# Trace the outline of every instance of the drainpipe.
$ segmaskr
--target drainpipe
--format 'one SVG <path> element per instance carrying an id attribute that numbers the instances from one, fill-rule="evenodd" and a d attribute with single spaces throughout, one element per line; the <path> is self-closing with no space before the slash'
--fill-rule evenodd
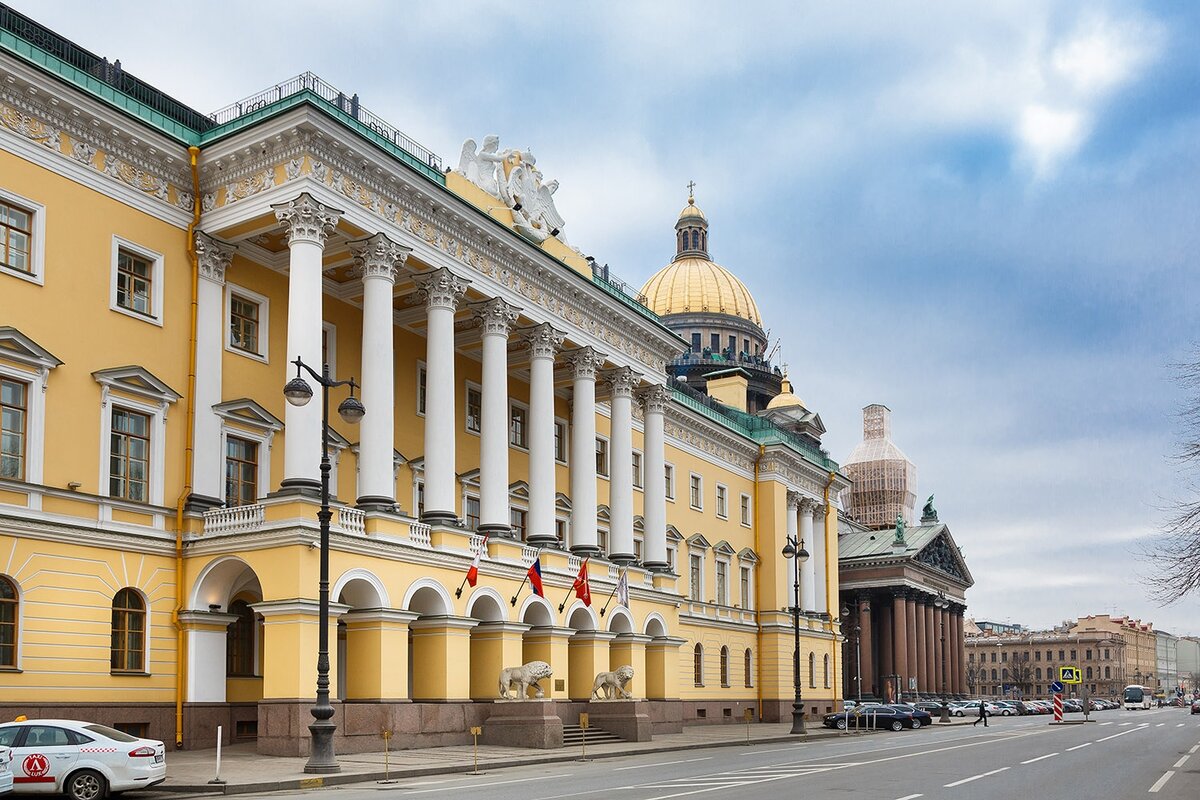
<path id="1" fill-rule="evenodd" d="M 756 668 L 757 676 L 756 685 L 758 717 L 760 723 L 763 719 L 763 676 L 762 663 L 763 639 L 761 589 L 761 575 L 755 577 L 754 585 L 756 612 Z M 761 557 L 759 534 L 760 530 L 759 475 L 760 462 L 765 452 L 765 446 L 760 444 L 758 457 L 754 460 L 754 479 L 753 498 L 755 519 L 754 530 L 754 552 Z"/>
<path id="2" fill-rule="evenodd" d="M 198 298 L 199 269 L 194 237 L 201 213 L 201 200 L 198 169 L 199 148 L 191 145 L 188 149 L 193 189 L 193 218 L 187 229 L 186 247 L 192 271 L 187 390 L 188 402 L 185 433 L 186 439 L 184 454 L 184 484 L 176 505 L 175 568 L 175 606 L 171 617 L 176 630 L 176 650 L 177 658 L 175 688 L 175 748 L 181 750 L 183 746 L 183 695 L 186 667 L 184 630 L 179 618 L 183 605 L 184 579 L 183 556 L 184 508 L 193 488 L 192 479 L 194 456 L 194 435 Z"/>
<path id="3" fill-rule="evenodd" d="M 823 501 L 826 509 L 825 520 L 825 534 L 824 539 L 826 551 L 826 556 L 823 561 L 826 571 L 825 589 L 826 593 L 826 608 L 833 620 L 829 602 L 830 597 L 828 575 L 829 570 L 828 547 L 830 532 L 830 518 L 832 511 L 830 503 L 830 489 L 837 473 L 831 471 L 823 492 Z M 832 621 L 829 629 L 833 637 L 833 646 L 831 650 L 831 688 L 836 687 L 836 677 L 839 673 L 838 660 L 838 634 L 834 634 Z M 835 512 L 833 518 L 833 525 L 835 540 L 836 541 L 837 522 Z M 839 612 L 840 620 L 840 599 L 834 606 Z M 839 633 L 843 623 L 839 622 Z M 843 696 L 845 693 L 845 685 L 843 685 Z M 834 706 L 836 710 L 836 701 Z"/>

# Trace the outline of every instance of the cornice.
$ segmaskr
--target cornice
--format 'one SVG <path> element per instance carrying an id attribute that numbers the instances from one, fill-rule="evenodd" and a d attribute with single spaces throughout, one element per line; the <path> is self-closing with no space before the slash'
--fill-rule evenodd
<path id="1" fill-rule="evenodd" d="M 77 523 L 65 521 L 37 519 L 0 512 L 0 519 L 3 523 L 5 535 L 103 549 L 170 557 L 174 555 L 174 536 L 163 531 L 147 529 L 145 533 L 133 533 L 122 530 L 115 524 L 81 520 Z M 46 512 L 25 512 L 44 516 Z M 106 526 L 102 529 L 98 526 L 102 524 Z"/>
<path id="2" fill-rule="evenodd" d="M 720 467 L 727 469 L 745 478 L 754 479 L 754 462 L 758 455 L 757 445 L 677 403 L 668 403 L 664 415 L 664 431 L 667 443 Z"/>

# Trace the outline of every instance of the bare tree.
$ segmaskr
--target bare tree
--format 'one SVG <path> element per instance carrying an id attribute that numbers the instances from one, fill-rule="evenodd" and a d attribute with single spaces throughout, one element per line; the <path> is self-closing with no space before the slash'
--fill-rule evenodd
<path id="1" fill-rule="evenodd" d="M 1019 691 L 1022 697 L 1033 695 L 1032 670 L 1029 652 L 1014 653 L 1011 664 L 1011 682 Z"/>
<path id="2" fill-rule="evenodd" d="M 1176 602 L 1191 594 L 1200 593 L 1200 482 L 1189 480 L 1190 499 L 1181 499 L 1171 505 L 1161 532 L 1146 549 L 1145 555 L 1157 563 L 1171 563 L 1171 569 L 1157 571 L 1149 587 L 1151 597 L 1164 605 Z M 1175 366 L 1176 380 L 1185 392 L 1185 403 L 1178 415 L 1180 422 L 1180 448 L 1175 458 L 1184 470 L 1200 463 L 1200 346 L 1188 361 Z"/>

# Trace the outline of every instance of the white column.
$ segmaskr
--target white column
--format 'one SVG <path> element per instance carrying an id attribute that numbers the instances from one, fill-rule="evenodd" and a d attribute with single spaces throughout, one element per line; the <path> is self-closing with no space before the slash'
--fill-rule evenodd
<path id="1" fill-rule="evenodd" d="M 482 330 L 482 372 L 480 452 L 480 532 L 509 539 L 512 535 L 509 512 L 509 463 L 508 459 L 509 425 L 508 363 L 507 359 L 508 337 L 520 309 L 499 298 L 494 298 L 480 305 L 475 313 Z"/>
<path id="2" fill-rule="evenodd" d="M 419 289 L 426 301 L 428 313 L 426 371 L 426 406 L 424 440 L 424 520 L 436 524 L 450 524 L 458 518 L 455 512 L 455 444 L 456 426 L 454 318 L 458 303 L 470 283 L 443 268 L 416 278 Z"/>
<path id="3" fill-rule="evenodd" d="M 595 382 L 597 370 L 605 359 L 589 346 L 574 352 L 568 359 L 574 367 L 570 478 L 572 511 L 570 551 L 581 554 L 599 553 L 597 530 L 597 477 L 595 451 L 596 430 L 595 421 Z"/>
<path id="4" fill-rule="evenodd" d="M 815 564 L 813 530 L 813 511 L 816 504 L 809 498 L 803 498 L 800 503 L 799 518 L 799 535 L 810 556 L 801 566 L 801 610 L 807 612 L 815 610 Z"/>
<path id="5" fill-rule="evenodd" d="M 393 296 L 397 270 L 411 251 L 381 233 L 349 244 L 363 281 L 362 380 L 362 401 L 367 411 L 360 424 L 358 507 L 390 511 L 395 507 L 394 450 L 394 349 Z"/>
<path id="6" fill-rule="evenodd" d="M 827 580 L 828 561 L 826 549 L 825 518 L 827 507 L 821 504 L 815 504 L 813 512 L 813 537 L 814 543 L 811 549 L 814 564 L 815 586 L 815 603 L 814 610 L 819 613 L 828 613 Z"/>
<path id="7" fill-rule="evenodd" d="M 272 206 L 278 220 L 286 228 L 289 248 L 287 343 L 286 355 L 289 363 L 299 358 L 318 372 L 322 369 L 323 271 L 322 256 L 326 238 L 334 229 L 342 213 L 318 202 L 306 192 L 292 201 Z M 316 488 L 320 486 L 322 403 L 311 402 L 303 406 L 285 405 L 285 440 L 283 488 Z M 294 367 L 288 365 L 287 378 L 292 377 Z"/>
<path id="8" fill-rule="evenodd" d="M 611 422 L 610 441 L 610 515 L 609 560 L 620 563 L 632 562 L 636 557 L 633 532 L 632 409 L 632 393 L 638 379 L 628 367 L 622 367 L 612 372 L 608 377 L 610 392 Z"/>
<path id="9" fill-rule="evenodd" d="M 233 254 L 233 248 L 197 230 L 195 234 L 195 247 L 199 265 L 199 280 L 197 290 L 196 360 L 193 473 L 191 477 L 192 491 L 188 501 L 190 507 L 201 510 L 220 505 L 225 501 L 223 484 L 224 456 L 221 446 L 221 420 L 213 411 L 213 406 L 222 402 L 222 363 L 225 339 L 228 335 L 224 299 L 225 274 Z"/>
<path id="10" fill-rule="evenodd" d="M 666 531 L 666 498 L 664 416 L 670 394 L 666 386 L 656 385 L 642 392 L 644 431 L 643 440 L 644 448 L 643 461 L 645 473 L 643 477 L 644 492 L 643 511 L 645 541 L 643 553 L 644 567 L 654 571 L 664 571 L 668 570 Z"/>
<path id="11" fill-rule="evenodd" d="M 524 337 L 530 348 L 529 481 L 528 543 L 542 546 L 556 544 L 555 506 L 556 488 L 556 474 L 554 444 L 554 360 L 565 335 L 544 322 L 530 330 Z"/>
<path id="12" fill-rule="evenodd" d="M 786 513 L 785 517 L 786 529 L 786 536 L 797 543 L 797 551 L 800 542 L 797 527 L 800 510 L 801 496 L 797 493 L 789 490 L 786 494 Z M 795 561 L 791 559 L 785 559 L 788 563 L 785 583 L 788 609 L 792 607 L 797 601 L 794 584 L 798 575 Z"/>

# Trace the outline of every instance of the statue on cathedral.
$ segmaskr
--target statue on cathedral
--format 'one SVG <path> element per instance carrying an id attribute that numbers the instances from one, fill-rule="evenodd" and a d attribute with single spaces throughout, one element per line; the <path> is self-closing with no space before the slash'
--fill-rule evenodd
<path id="1" fill-rule="evenodd" d="M 938 521 L 938 515 L 936 510 L 934 507 L 934 495 L 931 494 L 924 505 L 921 518 L 922 522 L 934 522 Z"/>
<path id="2" fill-rule="evenodd" d="M 905 543 L 905 532 L 906 528 L 904 519 L 902 514 L 898 514 L 896 518 L 896 526 L 895 543 Z"/>
<path id="3" fill-rule="evenodd" d="M 536 166 L 536 159 L 530 151 L 511 148 L 499 150 L 499 137 L 490 135 L 484 138 L 482 147 L 476 152 L 476 141 L 468 138 L 464 143 L 457 172 L 492 196 L 503 201 L 512 213 L 514 226 L 522 236 L 538 244 L 553 236 L 566 243 L 561 231 L 566 223 L 555 207 L 553 197 L 559 186 L 558 180 L 545 181 L 541 172 Z"/>

